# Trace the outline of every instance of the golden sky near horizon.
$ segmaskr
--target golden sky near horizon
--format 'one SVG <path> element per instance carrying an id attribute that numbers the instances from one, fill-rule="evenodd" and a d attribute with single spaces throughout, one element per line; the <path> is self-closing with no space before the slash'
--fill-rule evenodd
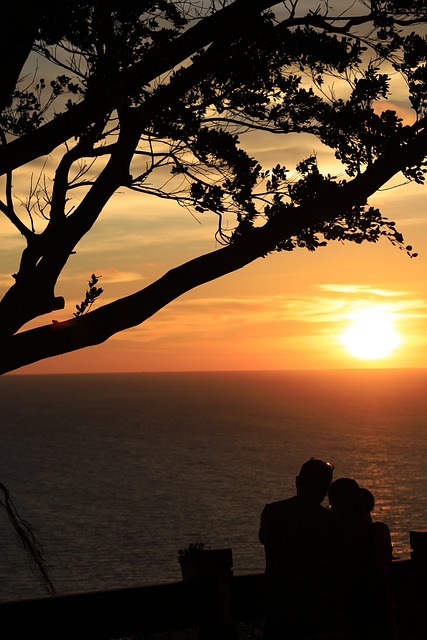
<path id="1" fill-rule="evenodd" d="M 416 185 L 407 185 L 378 193 L 373 200 L 390 219 L 395 219 L 406 240 L 420 254 L 413 260 L 384 239 L 376 244 L 331 243 L 315 252 L 301 250 L 272 254 L 239 271 L 187 293 L 140 326 L 117 335 L 103 345 L 37 363 L 22 369 L 19 373 L 51 373 L 119 371 L 297 369 L 372 367 L 423 367 L 427 350 L 424 328 L 427 311 L 425 276 L 427 263 L 427 235 L 424 219 L 426 188 Z M 176 265 L 215 248 L 214 232 L 216 220 L 208 215 L 196 219 L 176 205 L 133 193 L 117 195 L 92 233 L 88 235 L 67 266 L 56 293 L 66 297 L 66 310 L 52 314 L 52 319 L 62 320 L 71 317 L 77 304 L 82 300 L 91 272 L 101 276 L 100 285 L 105 289 L 98 305 L 132 292 L 148 284 Z M 357 311 L 378 304 L 393 315 L 395 328 L 401 337 L 401 343 L 389 357 L 370 361 L 349 354 L 340 337 Z M 1 284 L 4 288 L 16 266 L 17 254 L 7 253 L 1 257 Z M 281 150 L 266 148 L 257 155 L 265 162 L 275 163 Z M 5 243 L 11 248 L 18 247 L 20 238 L 10 236 Z M 300 146 L 290 151 L 303 155 L 307 150 Z M 320 165 L 323 156 L 318 152 Z"/>
<path id="2" fill-rule="evenodd" d="M 426 325 L 427 307 L 426 275 L 427 269 L 426 187 L 412 184 L 382 190 L 369 202 L 381 209 L 384 215 L 396 221 L 398 228 L 419 255 L 412 259 L 383 239 L 377 244 L 332 243 L 312 253 L 302 249 L 270 255 L 237 272 L 187 293 L 140 326 L 117 335 L 102 345 L 40 362 L 22 369 L 16 373 L 49 373 L 151 371 L 313 369 L 368 367 L 425 367 L 427 351 Z M 176 265 L 217 248 L 214 237 L 216 218 L 207 214 L 195 218 L 175 204 L 132 192 L 121 192 L 109 203 L 96 227 L 79 246 L 76 255 L 72 256 L 57 286 L 56 294 L 66 297 L 66 309 L 39 320 L 38 325 L 72 317 L 76 304 L 82 301 L 91 273 L 102 276 L 99 283 L 105 289 L 98 306 L 142 288 Z M 391 316 L 400 342 L 388 356 L 373 360 L 366 360 L 351 354 L 343 344 L 342 335 L 348 328 L 355 314 L 369 307 L 379 307 Z M 246 145 L 265 168 L 280 163 L 290 167 L 315 151 L 321 171 L 336 171 L 338 165 L 330 152 L 318 145 L 314 138 L 296 134 L 284 137 L 254 133 Z M 0 257 L 0 295 L 13 283 L 10 274 L 17 270 L 22 241 L 9 224 L 0 220 L 3 248 Z M 29 177 L 28 172 L 14 177 L 15 192 L 24 194 Z M 405 118 L 410 118 L 397 91 L 396 106 Z"/>

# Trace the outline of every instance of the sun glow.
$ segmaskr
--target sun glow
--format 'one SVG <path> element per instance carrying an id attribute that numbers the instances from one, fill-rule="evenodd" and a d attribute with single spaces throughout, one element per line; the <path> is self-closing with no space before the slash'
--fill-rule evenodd
<path id="1" fill-rule="evenodd" d="M 394 322 L 395 316 L 381 307 L 377 306 L 373 306 L 359 311 L 352 316 L 350 325 L 340 336 L 341 341 L 350 354 L 360 359 L 373 360 L 382 359 L 390 356 L 393 352 L 401 343 L 401 338 L 394 327 Z"/>

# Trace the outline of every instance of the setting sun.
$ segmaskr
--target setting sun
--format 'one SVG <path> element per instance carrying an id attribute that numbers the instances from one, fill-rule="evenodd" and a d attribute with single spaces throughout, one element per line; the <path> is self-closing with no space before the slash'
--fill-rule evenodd
<path id="1" fill-rule="evenodd" d="M 401 344 L 401 339 L 394 327 L 394 316 L 380 307 L 370 307 L 355 313 L 352 317 L 350 325 L 340 336 L 342 343 L 351 354 L 356 357 L 361 359 L 372 360 L 381 359 L 390 355 Z"/>

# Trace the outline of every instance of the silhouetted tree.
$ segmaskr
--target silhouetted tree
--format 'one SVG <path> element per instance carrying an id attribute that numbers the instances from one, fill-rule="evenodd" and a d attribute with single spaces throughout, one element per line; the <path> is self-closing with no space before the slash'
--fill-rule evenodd
<path id="1" fill-rule="evenodd" d="M 186 291 L 240 268 L 269 253 L 302 247 L 313 250 L 333 239 L 376 242 L 383 235 L 413 256 L 393 224 L 367 203 L 370 196 L 400 171 L 409 180 L 423 182 L 427 149 L 426 111 L 427 97 L 427 41 L 423 34 L 427 21 L 425 1 L 341 0 L 330 6 L 327 1 L 209 0 L 105 0 L 64 3 L 59 11 L 50 1 L 34 7 L 17 0 L 2 10 L 0 29 L 1 65 L 0 168 L 5 182 L 0 211 L 22 236 L 23 250 L 12 284 L 0 302 L 0 372 L 6 372 L 41 359 L 100 343 L 119 331 L 140 324 Z M 96 308 L 90 308 L 100 290 L 91 286 L 86 306 L 68 320 L 22 331 L 25 323 L 64 307 L 64 299 L 56 294 L 58 278 L 77 246 L 97 221 L 106 204 L 119 188 L 141 192 L 141 216 L 144 210 L 144 193 L 171 199 L 201 216 L 217 215 L 219 249 L 174 268 L 157 281 L 127 297 Z M 249 130 L 269 131 L 282 136 L 295 132 L 311 134 L 334 151 L 343 168 L 342 177 L 322 175 L 314 157 L 302 158 L 298 167 L 263 167 L 242 148 L 242 133 Z M 403 77 L 416 122 L 410 126 L 400 119 L 389 100 L 390 73 Z M 27 163 L 38 162 L 39 177 L 29 180 L 28 199 L 19 207 L 12 188 L 14 171 L 30 176 Z M 40 169 L 48 156 L 57 163 L 53 173 Z M 337 93 L 331 88 L 337 79 L 344 81 L 347 90 Z M 80 200 L 71 200 L 77 188 Z"/>

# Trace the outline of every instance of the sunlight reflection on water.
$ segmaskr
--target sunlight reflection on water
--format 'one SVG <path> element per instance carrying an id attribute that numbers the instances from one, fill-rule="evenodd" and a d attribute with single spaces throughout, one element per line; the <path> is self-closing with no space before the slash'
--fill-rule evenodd
<path id="1" fill-rule="evenodd" d="M 22 515 L 35 525 L 49 557 L 58 593 L 121 587 L 180 579 L 177 549 L 191 542 L 202 541 L 209 546 L 231 546 L 237 573 L 263 569 L 263 550 L 257 539 L 259 516 L 264 504 L 294 494 L 294 479 L 302 462 L 312 455 L 328 458 L 336 465 L 335 477 L 351 476 L 372 490 L 377 499 L 374 517 L 390 524 L 396 556 L 409 557 L 409 530 L 427 526 L 427 439 L 425 426 L 427 373 L 423 371 L 370 371 L 360 372 L 304 372 L 169 374 L 129 374 L 90 376 L 7 376 L 0 379 L 2 454 L 0 480 L 8 486 Z M 0 598 L 4 600 L 42 595 L 4 516 L 0 521 L 4 555 L 0 560 Z"/>

